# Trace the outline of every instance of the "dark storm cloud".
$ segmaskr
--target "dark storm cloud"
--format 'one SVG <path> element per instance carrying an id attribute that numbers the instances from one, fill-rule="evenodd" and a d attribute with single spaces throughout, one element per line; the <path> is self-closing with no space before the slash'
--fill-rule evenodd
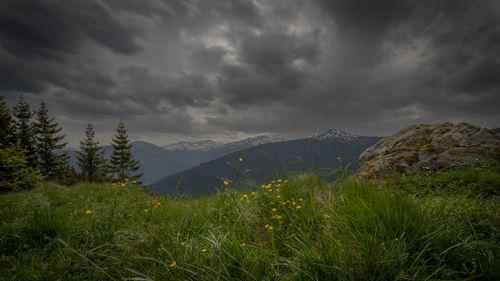
<path id="1" fill-rule="evenodd" d="M 124 23 L 119 22 L 115 16 L 102 5 L 93 1 L 64 1 L 64 2 L 36 0 L 5 0 L 0 5 L 0 31 L 2 44 L 10 53 L 26 56 L 54 57 L 66 53 L 74 53 L 78 46 L 79 40 L 83 37 L 88 37 L 116 52 L 130 54 L 141 50 L 140 46 L 135 42 L 133 29 L 127 28 Z"/>
<path id="2" fill-rule="evenodd" d="M 139 32 L 120 21 L 106 8 L 97 2 L 91 1 L 66 1 L 62 2 L 54 1 L 28 0 L 7 0 L 0 3 L 0 74 L 3 74 L 0 90 L 23 91 L 41 93 L 51 84 L 73 90 L 85 91 L 78 86 L 104 83 L 112 86 L 113 82 L 104 75 L 100 76 L 98 69 L 86 70 L 87 62 L 81 61 L 79 50 L 82 46 L 84 40 L 89 39 L 117 53 L 124 54 L 138 53 L 142 49 L 135 39 Z M 90 77 L 86 76 L 88 72 Z"/>
<path id="3" fill-rule="evenodd" d="M 153 75 L 148 69 L 143 67 L 132 66 L 118 71 L 123 85 L 123 93 L 127 94 L 128 98 L 136 100 L 139 104 L 141 102 L 151 105 L 154 109 L 153 105 L 158 105 L 158 101 L 165 101 L 170 105 L 181 109 L 187 106 L 200 107 L 207 106 L 214 96 L 210 86 L 203 75 L 186 75 L 182 74 L 174 78 L 158 76 Z"/>
<path id="4" fill-rule="evenodd" d="M 67 125 L 98 120 L 108 129 L 114 129 L 116 120 L 124 119 L 134 132 L 157 137 L 164 133 L 174 133 L 194 137 L 203 135 L 276 133 L 291 135 L 334 127 L 364 134 L 389 134 L 406 125 L 423 122 L 466 121 L 485 126 L 499 126 L 500 61 L 497 54 L 500 47 L 500 2 L 456 0 L 437 1 L 365 0 L 232 0 L 176 0 L 154 1 L 129 0 L 77 1 L 7 0 L 0 3 L 0 91 L 12 103 L 20 92 L 54 104 L 54 112 L 67 121 Z"/>

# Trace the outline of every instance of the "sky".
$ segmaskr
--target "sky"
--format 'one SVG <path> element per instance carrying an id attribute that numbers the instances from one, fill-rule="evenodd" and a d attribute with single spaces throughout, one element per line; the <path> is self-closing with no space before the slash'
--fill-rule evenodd
<path id="1" fill-rule="evenodd" d="M 290 139 L 329 129 L 339 129 L 363 135 L 387 136 L 406 126 L 419 123 L 466 122 L 490 128 L 500 127 L 500 0 L 417 0 L 413 1 L 391 0 L 193 0 L 1 0 L 0 5 L 0 92 L 9 106 L 14 106 L 22 94 L 35 110 L 43 99 L 48 106 L 49 112 L 63 129 L 70 146 L 77 146 L 89 122 L 93 124 L 101 143 L 108 144 L 120 120 L 124 121 L 132 140 L 142 140 L 161 145 L 175 142 L 208 139 L 226 142 L 262 134 Z"/>

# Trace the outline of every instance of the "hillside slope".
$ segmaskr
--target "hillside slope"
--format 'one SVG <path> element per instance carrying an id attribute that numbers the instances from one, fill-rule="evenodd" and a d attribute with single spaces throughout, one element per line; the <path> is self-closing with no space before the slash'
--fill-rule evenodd
<path id="1" fill-rule="evenodd" d="M 215 193 L 216 187 L 222 186 L 223 181 L 227 180 L 234 183 L 235 179 L 235 172 L 233 168 L 236 164 L 241 167 L 241 174 L 244 179 L 259 182 L 263 182 L 273 176 L 277 176 L 291 172 L 319 168 L 332 178 L 340 164 L 352 163 L 355 167 L 359 155 L 367 148 L 381 139 L 377 137 L 362 137 L 358 136 L 352 139 L 312 138 L 276 143 L 264 144 L 226 155 L 222 157 L 199 165 L 190 169 L 166 177 L 148 186 L 153 193 L 167 194 L 184 193 L 195 195 L 205 195 Z M 341 156 L 341 161 L 336 159 Z M 231 166 L 226 163 L 231 162 Z M 240 157 L 243 161 L 239 162 Z"/>

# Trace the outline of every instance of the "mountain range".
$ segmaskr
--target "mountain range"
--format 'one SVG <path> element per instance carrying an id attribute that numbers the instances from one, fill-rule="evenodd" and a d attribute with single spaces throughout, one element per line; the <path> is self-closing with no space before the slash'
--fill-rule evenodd
<path id="1" fill-rule="evenodd" d="M 257 145 L 246 149 L 230 153 L 181 172 L 167 176 L 152 184 L 148 185 L 150 192 L 166 195 L 180 194 L 207 195 L 216 192 L 216 187 L 222 187 L 224 181 L 228 181 L 232 186 L 238 181 L 235 177 L 235 166 L 239 171 L 240 177 L 248 183 L 262 183 L 269 179 L 284 176 L 309 169 L 320 168 L 327 177 L 334 178 L 340 165 L 351 165 L 352 169 L 356 167 L 359 155 L 367 148 L 379 141 L 381 137 L 365 137 L 337 130 L 330 130 L 301 139 Z"/>
<path id="2" fill-rule="evenodd" d="M 144 184 L 149 184 L 174 173 L 179 172 L 197 165 L 204 162 L 220 157 L 229 153 L 245 149 L 256 145 L 281 141 L 281 139 L 273 138 L 266 136 L 259 136 L 224 144 L 209 140 L 196 142 L 180 142 L 167 145 L 162 147 L 143 141 L 135 141 L 131 142 L 132 147 L 131 149 L 134 159 L 139 160 L 141 165 L 140 172 L 145 173 L 141 179 Z M 70 164 L 78 170 L 77 159 L 77 149 L 66 149 L 70 156 Z M 105 155 L 108 159 L 112 151 L 112 146 L 103 146 Z"/>

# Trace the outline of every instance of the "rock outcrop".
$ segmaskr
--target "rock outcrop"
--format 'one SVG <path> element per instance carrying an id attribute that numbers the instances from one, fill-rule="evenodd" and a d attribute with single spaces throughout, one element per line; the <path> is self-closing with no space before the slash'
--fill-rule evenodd
<path id="1" fill-rule="evenodd" d="M 384 138 L 364 151 L 359 158 L 360 168 L 358 174 L 364 176 L 383 176 L 394 171 L 409 174 L 421 170 L 434 170 L 451 168 L 468 165 L 472 163 L 500 163 L 500 135 L 492 130 L 465 123 L 454 124 L 450 123 L 442 123 L 440 124 L 422 124 L 409 126 L 391 136 Z"/>

